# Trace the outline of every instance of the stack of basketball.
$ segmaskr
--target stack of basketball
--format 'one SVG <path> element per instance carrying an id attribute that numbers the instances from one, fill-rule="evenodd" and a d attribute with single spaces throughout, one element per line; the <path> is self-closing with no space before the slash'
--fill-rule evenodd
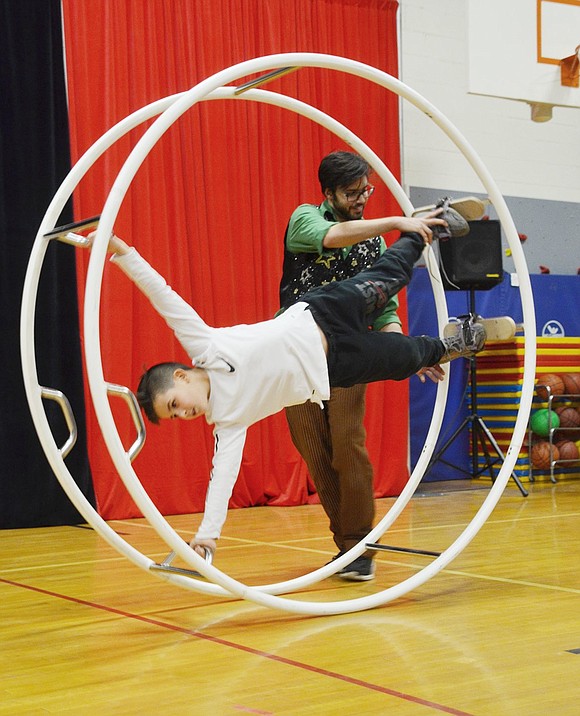
<path id="1" fill-rule="evenodd" d="M 536 384 L 536 394 L 541 401 L 548 402 L 549 408 L 540 408 L 532 413 L 530 424 L 533 435 L 530 457 L 534 468 L 541 470 L 549 470 L 552 462 L 566 460 L 575 461 L 580 459 L 580 373 L 568 373 L 560 374 L 548 373 L 538 377 Z M 555 396 L 559 396 L 557 404 L 549 400 Z M 549 436 L 552 440 L 545 440 Z"/>
<path id="2" fill-rule="evenodd" d="M 580 394 L 580 372 L 578 373 L 565 373 L 561 374 L 547 373 L 538 377 L 536 381 L 536 392 L 538 397 L 546 402 L 551 395 L 567 395 L 572 397 Z"/>

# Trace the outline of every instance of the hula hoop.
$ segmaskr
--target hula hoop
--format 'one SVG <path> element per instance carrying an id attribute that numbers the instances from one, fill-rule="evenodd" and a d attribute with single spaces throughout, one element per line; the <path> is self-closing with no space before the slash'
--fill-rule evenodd
<path id="1" fill-rule="evenodd" d="M 130 474 L 132 470 L 116 432 L 107 401 L 103 401 L 104 385 L 101 366 L 94 364 L 100 355 L 98 329 L 91 328 L 98 313 L 99 295 L 107 241 L 123 198 L 136 171 L 162 133 L 186 110 L 224 84 L 249 74 L 286 65 L 320 67 L 340 70 L 364 77 L 393 91 L 412 102 L 434 120 L 450 137 L 470 162 L 487 188 L 508 237 L 520 283 L 526 332 L 526 346 L 521 406 L 514 431 L 514 436 L 502 468 L 484 504 L 464 532 L 436 561 L 411 578 L 372 597 L 328 604 L 300 602 L 273 597 L 235 581 L 203 562 L 169 527 L 164 519 L 158 525 L 154 507 L 146 504 L 149 499 L 145 492 L 146 510 L 140 507 L 160 536 L 188 563 L 229 592 L 267 606 L 301 613 L 320 614 L 342 613 L 370 608 L 400 596 L 433 576 L 461 551 L 475 535 L 497 502 L 509 478 L 523 437 L 533 390 L 533 378 L 535 351 L 535 337 L 529 327 L 533 324 L 533 301 L 525 262 L 515 227 L 503 200 L 487 171 L 468 144 L 452 125 L 431 105 L 414 92 L 390 76 L 360 63 L 330 56 L 302 53 L 291 53 L 251 60 L 219 73 L 201 83 L 188 92 L 170 99 L 168 107 L 141 139 L 121 170 L 107 200 L 90 262 L 87 283 L 85 318 L 85 336 L 88 350 L 87 363 L 91 392 L 105 441 L 121 477 L 125 478 L 125 469 Z M 380 522 L 363 542 L 379 536 Z M 46 216 L 40 234 L 52 228 Z M 426 465 L 425 453 L 430 449 L 427 441 L 420 460 Z M 329 574 L 341 567 L 337 559 Z M 354 547 L 345 563 L 355 555 Z M 362 543 L 359 554 L 365 549 Z M 138 483 L 135 473 L 131 476 Z"/>

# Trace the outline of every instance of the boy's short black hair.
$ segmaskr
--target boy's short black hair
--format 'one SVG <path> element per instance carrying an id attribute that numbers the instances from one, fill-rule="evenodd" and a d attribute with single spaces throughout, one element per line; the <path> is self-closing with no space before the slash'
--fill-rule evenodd
<path id="1" fill-rule="evenodd" d="M 173 384 L 175 370 L 179 369 L 190 370 L 192 366 L 188 366 L 177 362 L 164 362 L 155 365 L 146 370 L 141 377 L 137 390 L 137 400 L 149 421 L 155 424 L 159 424 L 159 418 L 155 412 L 153 404 L 159 394 L 167 391 Z"/>
<path id="2" fill-rule="evenodd" d="M 364 176 L 370 176 L 372 170 L 368 162 L 357 154 L 347 151 L 335 151 L 324 157 L 319 165 L 318 176 L 320 183 L 322 193 L 329 189 L 334 193 L 336 189 L 348 186 L 359 179 Z"/>

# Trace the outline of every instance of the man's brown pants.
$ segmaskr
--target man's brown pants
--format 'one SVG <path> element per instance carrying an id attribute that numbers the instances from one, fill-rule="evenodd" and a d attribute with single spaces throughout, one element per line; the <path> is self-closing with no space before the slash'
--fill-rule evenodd
<path id="1" fill-rule="evenodd" d="M 375 512 L 373 488 L 373 470 L 366 448 L 366 432 L 364 425 L 366 385 L 359 384 L 349 388 L 332 388 L 330 398 L 323 411 L 317 404 L 309 402 L 287 408 L 286 414 L 293 442 L 305 461 L 318 493 L 322 505 L 330 521 L 330 528 L 339 551 L 347 551 L 368 534 L 372 527 Z"/>

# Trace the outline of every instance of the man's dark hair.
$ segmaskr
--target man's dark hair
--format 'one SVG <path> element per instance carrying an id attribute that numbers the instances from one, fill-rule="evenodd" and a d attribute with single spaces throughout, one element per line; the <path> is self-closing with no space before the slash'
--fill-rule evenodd
<path id="1" fill-rule="evenodd" d="M 336 189 L 348 186 L 359 179 L 364 176 L 369 176 L 372 170 L 369 164 L 361 157 L 353 152 L 343 151 L 335 151 L 324 157 L 319 165 L 318 176 L 323 194 L 327 188 L 334 193 Z"/>
<path id="2" fill-rule="evenodd" d="M 153 404 L 159 394 L 167 391 L 173 384 L 175 370 L 179 369 L 190 370 L 192 367 L 176 362 L 163 362 L 155 365 L 149 368 L 141 377 L 137 390 L 137 401 L 145 413 L 146 417 L 154 424 L 159 424 L 159 418 L 154 409 Z"/>

